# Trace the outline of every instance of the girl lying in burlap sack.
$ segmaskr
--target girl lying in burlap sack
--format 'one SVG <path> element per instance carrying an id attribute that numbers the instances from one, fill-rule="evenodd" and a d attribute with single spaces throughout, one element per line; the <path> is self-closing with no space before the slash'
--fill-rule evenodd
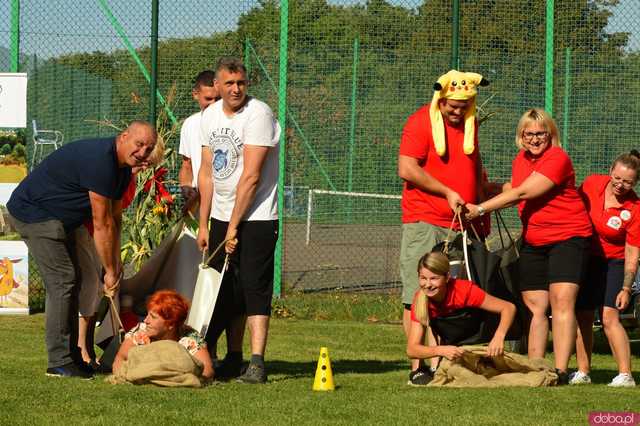
<path id="1" fill-rule="evenodd" d="M 113 384 L 124 383 L 142 384 L 151 383 L 162 386 L 179 386 L 200 387 L 204 381 L 212 379 L 214 372 L 206 343 L 196 331 L 184 324 L 189 310 L 189 305 L 186 299 L 172 290 L 162 290 L 153 294 L 147 303 L 147 315 L 144 321 L 127 333 L 114 361 L 113 375 L 106 379 Z"/>

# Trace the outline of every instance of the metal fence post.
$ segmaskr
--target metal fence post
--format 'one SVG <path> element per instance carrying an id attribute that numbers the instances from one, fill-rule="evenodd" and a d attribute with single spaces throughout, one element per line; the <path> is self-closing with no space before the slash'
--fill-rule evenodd
<path id="1" fill-rule="evenodd" d="M 569 151 L 568 126 L 569 126 L 569 108 L 570 86 L 571 78 L 570 74 L 571 70 L 571 48 L 566 48 L 565 63 L 565 79 L 564 83 L 565 87 L 564 89 L 563 112 L 562 138 L 562 142 L 567 152 Z"/>
<path id="2" fill-rule="evenodd" d="M 244 43 L 244 64 L 246 69 L 247 75 L 247 76 L 250 80 L 251 73 L 250 58 L 250 42 L 248 37 L 246 37 Z"/>
<path id="3" fill-rule="evenodd" d="M 549 115 L 553 116 L 553 87 L 554 83 L 553 79 L 554 59 L 554 0 L 547 0 L 546 5 L 546 52 L 545 65 L 546 63 L 545 72 L 545 110 Z"/>
<path id="4" fill-rule="evenodd" d="M 151 34 L 151 38 L 150 42 L 151 46 L 151 71 L 150 86 L 149 109 L 149 121 L 155 128 L 156 122 L 156 98 L 155 94 L 157 89 L 157 65 L 158 57 L 157 59 L 158 47 L 158 24 L 159 0 L 152 0 Z"/>
<path id="5" fill-rule="evenodd" d="M 11 54 L 11 58 L 10 71 L 15 73 L 19 71 L 20 39 L 20 0 L 12 0 L 11 7 L 11 37 L 10 41 L 11 45 L 10 50 Z"/>
<path id="6" fill-rule="evenodd" d="M 357 73 L 359 57 L 359 40 L 357 36 L 354 40 L 353 51 L 352 80 L 351 103 L 350 125 L 349 144 L 348 180 L 347 191 L 352 191 L 353 181 L 353 160 L 355 140 L 356 112 L 357 79 Z"/>
<path id="7" fill-rule="evenodd" d="M 288 0 L 281 0 L 280 7 L 280 42 L 279 49 L 280 55 L 279 59 L 278 114 L 278 118 L 281 130 L 279 144 L 279 171 L 278 194 L 279 216 L 278 223 L 278 237 L 276 248 L 274 263 L 274 296 L 279 298 L 282 294 L 282 266 L 284 233 L 283 232 L 284 198 L 286 147 L 286 126 L 287 104 L 287 77 L 288 55 Z"/>
<path id="8" fill-rule="evenodd" d="M 459 57 L 459 21 L 460 13 L 459 0 L 453 0 L 452 9 L 452 38 L 451 61 L 451 69 L 458 69 L 460 64 Z"/>

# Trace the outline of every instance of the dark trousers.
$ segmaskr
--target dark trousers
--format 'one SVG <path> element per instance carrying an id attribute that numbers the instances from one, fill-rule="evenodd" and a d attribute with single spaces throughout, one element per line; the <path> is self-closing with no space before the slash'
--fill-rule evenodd
<path id="1" fill-rule="evenodd" d="M 238 228 L 238 249 L 230 256 L 228 269 L 225 273 L 206 338 L 207 344 L 212 348 L 221 334 L 234 318 L 243 315 L 270 315 L 273 290 L 274 252 L 277 239 L 277 221 L 242 221 Z M 209 240 L 210 253 L 225 239 L 228 226 L 228 222 L 212 219 Z M 224 247 L 211 259 L 210 266 L 221 272 L 225 256 Z"/>
<path id="2" fill-rule="evenodd" d="M 221 286 L 210 323 L 205 338 L 208 347 L 215 347 L 220 336 L 230 324 L 233 318 L 243 314 L 244 308 L 242 305 L 243 299 L 241 290 L 238 279 L 238 261 L 237 252 L 229 257 L 228 268 L 224 275 Z M 209 255 L 213 252 L 224 239 L 228 226 L 228 222 L 223 222 L 212 220 L 211 221 L 209 240 Z M 209 266 L 221 272 L 224 265 L 225 253 L 224 247 L 222 247 L 209 263 Z"/>
<path id="3" fill-rule="evenodd" d="M 78 335 L 78 287 L 76 279 L 75 247 L 73 233 L 67 233 L 64 228 L 62 222 L 54 220 L 30 224 L 24 223 L 11 216 L 10 220 L 15 228 L 22 237 L 35 261 L 44 282 L 46 294 L 45 305 L 45 315 L 46 343 L 48 355 L 48 367 L 52 368 L 61 366 L 78 359 L 79 352 L 77 347 Z"/>

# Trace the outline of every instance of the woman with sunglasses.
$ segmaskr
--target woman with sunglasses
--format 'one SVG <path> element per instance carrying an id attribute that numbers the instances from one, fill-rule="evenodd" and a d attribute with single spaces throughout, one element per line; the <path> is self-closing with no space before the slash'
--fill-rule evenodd
<path id="1" fill-rule="evenodd" d="M 525 304 L 531 313 L 528 343 L 528 354 L 531 359 L 544 357 L 549 329 L 547 310 L 551 306 L 554 360 L 559 384 L 568 384 L 567 368 L 576 336 L 575 303 L 579 288 L 584 279 L 589 258 L 589 246 L 592 227 L 587 212 L 575 185 L 575 174 L 571 160 L 561 147 L 557 127 L 553 119 L 540 109 L 530 109 L 520 117 L 516 132 L 516 144 L 520 150 L 513 162 L 511 181 L 505 184 L 502 193 L 477 205 L 466 205 L 468 211 L 466 217 L 470 220 L 489 212 L 511 206 L 517 205 L 523 228 L 522 234 L 524 243 L 519 262 L 520 290 Z"/>
<path id="2" fill-rule="evenodd" d="M 588 275 L 585 285 L 581 287 L 576 305 L 576 313 L 578 321 L 578 337 L 576 343 L 576 353 L 578 370 L 570 376 L 569 384 L 587 384 L 592 382 L 589 376 L 593 341 L 593 323 L 596 309 L 600 309 L 602 324 L 620 373 L 608 385 L 614 387 L 631 387 L 636 385 L 631 372 L 631 360 L 630 343 L 626 332 L 619 319 L 619 313 L 625 310 L 630 303 L 631 289 L 637 270 L 640 253 L 640 202 L 633 188 L 637 182 L 640 168 L 640 153 L 634 150 L 629 153 L 621 155 L 615 159 L 608 175 L 592 175 L 586 178 L 580 189 L 595 231 L 592 241 Z"/>

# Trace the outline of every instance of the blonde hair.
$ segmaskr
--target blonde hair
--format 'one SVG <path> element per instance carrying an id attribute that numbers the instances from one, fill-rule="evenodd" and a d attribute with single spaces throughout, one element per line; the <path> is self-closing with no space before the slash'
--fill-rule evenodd
<path id="1" fill-rule="evenodd" d="M 449 274 L 450 268 L 449 260 L 446 255 L 440 252 L 428 252 L 419 259 L 417 270 L 418 273 L 424 268 L 437 275 L 446 276 Z M 427 298 L 423 291 L 418 291 L 415 301 L 414 311 L 416 318 L 422 325 L 427 326 L 428 322 Z"/>
<path id="2" fill-rule="evenodd" d="M 162 136 L 158 134 L 155 146 L 149 156 L 146 160 L 150 167 L 154 167 L 160 164 L 164 158 L 165 149 L 165 145 L 164 140 Z"/>
<path id="3" fill-rule="evenodd" d="M 557 126 L 555 122 L 544 110 L 538 108 L 534 108 L 525 112 L 520 119 L 516 130 L 515 141 L 516 146 L 520 149 L 524 149 L 523 138 L 524 129 L 531 125 L 532 123 L 537 122 L 541 123 L 548 133 L 549 131 L 552 146 L 560 147 L 561 143 Z"/>
<path id="4" fill-rule="evenodd" d="M 611 167 L 610 172 L 619 164 L 627 168 L 634 170 L 636 174 L 636 177 L 633 183 L 637 182 L 640 171 L 640 154 L 637 150 L 633 149 L 628 153 L 622 154 L 617 157 L 614 161 Z"/>

